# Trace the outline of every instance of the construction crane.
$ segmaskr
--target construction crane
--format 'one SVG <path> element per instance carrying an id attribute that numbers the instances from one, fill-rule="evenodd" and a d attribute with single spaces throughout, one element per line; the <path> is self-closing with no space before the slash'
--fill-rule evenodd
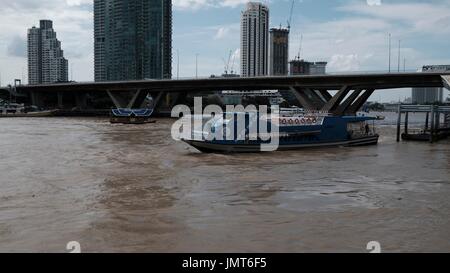
<path id="1" fill-rule="evenodd" d="M 236 58 L 236 54 L 233 54 L 232 61 L 231 70 L 231 74 L 234 74 L 234 69 Z"/>
<path id="2" fill-rule="evenodd" d="M 287 29 L 290 30 L 293 16 L 293 12 L 295 4 L 295 0 L 292 0 L 292 2 L 291 6 L 289 19 L 287 23 Z"/>
<path id="3" fill-rule="evenodd" d="M 231 49 L 229 55 L 227 62 L 223 57 L 222 59 L 224 63 L 225 66 L 224 71 L 225 69 L 225 74 L 228 74 L 228 72 L 230 69 L 230 64 L 232 56 L 233 51 Z"/>
<path id="4" fill-rule="evenodd" d="M 300 61 L 301 59 L 302 48 L 303 42 L 303 35 L 301 34 L 300 40 L 300 44 L 298 53 L 296 57 L 296 59 Z"/>

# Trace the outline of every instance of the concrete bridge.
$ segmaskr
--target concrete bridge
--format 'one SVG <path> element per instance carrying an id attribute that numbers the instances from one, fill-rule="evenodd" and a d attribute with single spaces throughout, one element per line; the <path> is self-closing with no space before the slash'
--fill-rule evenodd
<path id="1" fill-rule="evenodd" d="M 156 108 L 163 104 L 170 109 L 174 104 L 182 103 L 188 93 L 192 93 L 229 90 L 243 91 L 262 90 L 284 90 L 291 93 L 305 109 L 327 111 L 339 115 L 356 113 L 363 105 L 375 90 L 385 90 L 397 88 L 430 87 L 450 87 L 450 74 L 432 73 L 391 73 L 389 74 L 361 74 L 305 76 L 262 77 L 242 78 L 218 78 L 171 80 L 149 80 L 110 82 L 62 83 L 46 85 L 20 85 L 9 91 L 19 96 L 26 96 L 34 106 L 43 106 L 45 98 L 49 96 L 56 97 L 58 106 L 63 106 L 65 97 L 71 97 L 76 101 L 76 105 L 80 108 L 86 107 L 87 94 L 108 96 L 117 108 L 140 108 L 148 95 L 152 96 Z M 170 93 L 172 100 L 168 101 L 163 99 Z M 329 91 L 337 91 L 333 96 Z"/>

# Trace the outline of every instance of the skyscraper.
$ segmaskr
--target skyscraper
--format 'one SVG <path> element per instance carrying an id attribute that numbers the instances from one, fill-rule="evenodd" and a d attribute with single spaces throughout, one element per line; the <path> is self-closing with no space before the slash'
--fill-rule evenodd
<path id="1" fill-rule="evenodd" d="M 269 40 L 269 11 L 268 7 L 260 3 L 254 2 L 249 2 L 241 15 L 241 76 L 245 77 L 260 76 L 268 75 L 268 62 Z"/>
<path id="2" fill-rule="evenodd" d="M 444 98 L 443 99 L 444 89 L 442 88 L 412 88 L 412 102 L 415 104 L 424 104 L 429 103 L 442 102 Z M 429 65 L 424 67 L 423 65 L 422 72 L 433 72 L 440 73 L 438 72 L 448 73 L 450 70 L 450 65 Z"/>
<path id="3" fill-rule="evenodd" d="M 172 70 L 172 0 L 94 0 L 94 32 L 95 54 L 95 81 L 102 81 L 152 79 L 171 78 Z"/>
<path id="4" fill-rule="evenodd" d="M 56 32 L 53 29 L 53 23 L 49 20 L 40 20 L 40 28 L 34 27 L 28 30 L 28 80 L 29 84 L 45 84 L 59 82 L 68 82 L 68 61 L 64 57 L 63 51 L 61 48 L 61 43 L 57 38 Z"/>
<path id="5" fill-rule="evenodd" d="M 289 30 L 281 28 L 271 28 L 269 34 L 269 38 L 270 42 L 269 43 L 270 47 L 269 60 L 269 75 L 274 76 L 283 76 L 288 74 L 289 58 Z"/>

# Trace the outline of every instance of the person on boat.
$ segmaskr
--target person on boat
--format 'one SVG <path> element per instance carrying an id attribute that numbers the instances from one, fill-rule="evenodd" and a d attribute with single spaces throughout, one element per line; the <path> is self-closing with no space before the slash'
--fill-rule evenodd
<path id="1" fill-rule="evenodd" d="M 367 123 L 365 126 L 365 130 L 367 136 L 368 135 L 370 134 L 370 127 Z"/>

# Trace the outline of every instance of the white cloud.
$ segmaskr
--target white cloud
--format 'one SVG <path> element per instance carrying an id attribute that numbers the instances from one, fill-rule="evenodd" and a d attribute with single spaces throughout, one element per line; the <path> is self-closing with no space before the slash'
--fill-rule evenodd
<path id="1" fill-rule="evenodd" d="M 367 0 L 367 4 L 370 6 L 378 6 L 382 4 L 382 1 L 380 0 Z"/>
<path id="2" fill-rule="evenodd" d="M 339 10 L 349 12 L 360 15 L 383 20 L 387 22 L 404 24 L 408 29 L 410 31 L 422 33 L 426 32 L 440 34 L 450 34 L 450 1 L 443 1 L 440 3 L 411 3 L 374 5 L 370 6 L 360 3 L 354 3 L 342 6 Z"/>
<path id="3" fill-rule="evenodd" d="M 334 71 L 341 72 L 358 71 L 360 68 L 360 64 L 359 59 L 357 54 L 344 55 L 342 54 L 336 54 L 330 57 L 329 68 Z"/>
<path id="4" fill-rule="evenodd" d="M 224 0 L 220 1 L 216 1 L 220 3 L 220 6 L 227 7 L 236 7 L 238 6 L 246 3 L 250 1 L 247 0 Z"/>
<path id="5" fill-rule="evenodd" d="M 182 9 L 197 9 L 211 6 L 213 1 L 209 0 L 173 0 L 173 5 L 175 8 Z"/>
<path id="6" fill-rule="evenodd" d="M 92 4 L 93 1 L 91 0 L 66 0 L 66 3 L 70 6 L 79 6 L 83 4 Z"/>
<path id="7" fill-rule="evenodd" d="M 220 7 L 227 7 L 234 8 L 246 3 L 250 1 L 246 0 L 173 0 L 173 6 L 178 9 L 187 9 L 196 10 L 201 8 Z"/>
<path id="8" fill-rule="evenodd" d="M 230 28 L 228 27 L 220 27 L 217 31 L 216 36 L 215 34 L 214 39 L 218 40 L 221 39 L 225 38 L 229 33 L 230 32 Z"/>
<path id="9" fill-rule="evenodd" d="M 311 61 L 330 61 L 329 71 L 353 71 L 359 69 L 366 71 L 379 71 L 388 69 L 388 33 L 392 33 L 392 69 L 397 69 L 397 41 L 402 39 L 401 60 L 401 66 L 403 70 L 403 58 L 406 58 L 407 69 L 416 69 L 426 63 L 445 63 L 450 61 L 448 54 L 438 53 L 433 48 L 440 46 L 447 41 L 442 39 L 450 34 L 450 9 L 448 2 L 439 4 L 433 3 L 388 4 L 374 5 L 370 6 L 362 1 L 343 5 L 337 8 L 338 15 L 345 15 L 338 19 L 323 22 L 305 21 L 299 28 L 304 35 L 302 57 Z M 291 56 L 297 56 L 300 38 L 291 35 Z M 440 54 L 445 57 L 437 60 L 435 56 Z M 428 41 L 428 45 L 419 45 Z M 436 40 L 442 42 L 433 45 Z"/>

